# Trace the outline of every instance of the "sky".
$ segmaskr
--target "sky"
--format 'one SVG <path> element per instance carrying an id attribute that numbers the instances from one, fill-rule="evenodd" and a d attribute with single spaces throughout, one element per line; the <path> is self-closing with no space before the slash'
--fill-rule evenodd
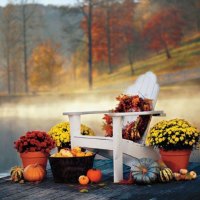
<path id="1" fill-rule="evenodd" d="M 61 5 L 72 5 L 76 3 L 78 1 L 76 0 L 33 0 L 31 1 L 32 0 L 28 1 L 31 2 L 35 1 L 36 3 L 45 4 L 43 5 L 48 5 L 48 4 L 60 6 Z M 10 0 L 0 0 L 0 6 L 5 6 L 9 1 Z M 12 0 L 12 2 L 20 2 L 20 0 Z"/>

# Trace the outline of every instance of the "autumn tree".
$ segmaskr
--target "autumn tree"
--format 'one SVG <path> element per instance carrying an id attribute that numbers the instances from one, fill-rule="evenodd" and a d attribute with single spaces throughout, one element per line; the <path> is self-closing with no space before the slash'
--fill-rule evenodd
<path id="1" fill-rule="evenodd" d="M 95 39 L 94 37 L 94 41 L 96 42 L 100 41 L 100 45 L 104 48 L 102 48 L 97 47 L 97 51 L 93 51 L 99 53 L 96 54 L 102 55 L 103 60 L 107 62 L 108 66 L 109 73 L 111 73 L 113 72 L 112 53 L 112 47 L 111 43 L 112 31 L 111 23 L 112 15 L 112 10 L 113 4 L 117 1 L 113 0 L 108 1 L 106 0 L 102 0 L 101 2 L 100 9 L 97 9 L 96 8 L 94 17 L 95 25 L 93 29 L 93 31 L 94 33 L 100 31 L 102 32 L 97 35 L 102 35 L 101 39 L 99 38 Z M 98 52 L 100 49 L 104 50 L 100 52 Z M 97 29 L 99 30 L 95 30 L 95 28 Z"/>
<path id="2" fill-rule="evenodd" d="M 31 50 L 30 44 L 32 40 L 31 33 L 33 32 L 31 31 L 34 27 L 34 20 L 33 20 L 35 12 L 36 12 L 37 5 L 35 4 L 30 4 L 35 2 L 33 1 L 35 0 L 20 0 L 18 15 L 17 17 L 20 28 L 21 34 L 21 38 L 20 40 L 21 44 L 22 56 L 23 60 L 24 76 L 25 93 L 27 93 L 29 92 L 28 79 L 29 75 L 28 74 L 28 60 L 29 54 L 30 48 Z"/>
<path id="3" fill-rule="evenodd" d="M 115 1 L 114 3 L 109 5 L 109 11 L 107 7 L 106 10 L 106 22 L 105 31 L 106 35 L 107 51 L 108 63 L 113 65 L 118 63 L 126 57 L 126 52 L 127 54 L 128 60 L 131 67 L 131 71 L 133 74 L 133 68 L 132 55 L 131 46 L 133 42 L 133 32 L 134 30 L 133 25 L 134 3 L 130 0 L 126 0 L 120 3 L 116 2 Z M 101 23 L 100 26 L 102 26 Z"/>
<path id="4" fill-rule="evenodd" d="M 135 20 L 134 19 L 135 27 L 139 30 L 137 31 L 142 31 L 144 27 L 145 24 L 152 15 L 152 13 L 154 10 L 153 5 L 154 5 L 151 0 L 141 0 L 136 4 L 134 12 L 135 12 L 134 18 Z"/>
<path id="5" fill-rule="evenodd" d="M 100 9 L 101 8 L 96 8 L 94 12 L 93 19 L 92 30 L 91 28 L 92 34 L 92 40 L 93 44 L 92 48 L 93 52 L 93 59 L 94 63 L 101 61 L 107 62 L 108 60 L 107 41 L 106 34 L 105 21 L 106 19 L 104 10 Z M 85 26 L 82 27 L 85 29 Z M 83 22 L 84 24 L 84 21 Z"/>
<path id="6" fill-rule="evenodd" d="M 135 41 L 134 40 L 134 32 L 135 32 L 133 24 L 134 14 L 134 3 L 130 0 L 124 0 L 126 1 L 122 4 L 121 11 L 121 17 L 119 20 L 119 26 L 123 35 L 122 38 L 124 49 L 128 50 L 127 51 L 127 55 L 130 67 L 131 72 L 132 76 L 134 73 L 133 60 L 134 50 L 133 45 Z"/>
<path id="7" fill-rule="evenodd" d="M 60 79 L 59 74 L 62 70 L 63 60 L 59 52 L 59 48 L 60 48 L 58 44 L 54 44 L 50 41 L 46 41 L 38 45 L 34 50 L 31 56 L 30 61 L 31 70 L 30 75 L 30 84 L 34 89 L 39 88 L 48 88 L 48 89 L 53 87 L 56 85 L 56 81 Z"/>
<path id="8" fill-rule="evenodd" d="M 79 2 L 79 6 L 82 12 L 84 17 L 83 18 L 84 23 L 83 27 L 85 27 L 85 32 L 87 36 L 88 52 L 88 78 L 89 88 L 92 89 L 93 85 L 93 75 L 92 77 L 93 69 L 93 53 L 92 49 L 93 45 L 92 34 L 93 14 L 93 8 L 96 1 L 94 0 L 84 0 L 82 4 L 78 1 Z"/>
<path id="9" fill-rule="evenodd" d="M 148 44 L 149 48 L 154 50 L 156 51 L 164 49 L 167 58 L 169 59 L 171 58 L 170 49 L 171 46 L 177 46 L 180 42 L 182 38 L 183 34 L 182 33 L 184 23 L 182 18 L 180 14 L 177 9 L 173 8 L 165 8 L 164 10 L 160 10 L 159 12 L 152 16 L 146 24 L 144 28 L 144 33 L 143 31 L 144 39 L 148 40 Z"/>
<path id="10" fill-rule="evenodd" d="M 185 26 L 185 32 L 197 31 L 198 33 L 200 30 L 200 0 L 180 0 L 182 1 L 174 0 L 152 0 L 152 4 L 156 4 L 163 8 L 170 7 L 176 8 L 180 10 L 182 13 L 184 20 L 187 21 L 187 26 Z"/>
<path id="11" fill-rule="evenodd" d="M 76 81 L 79 79 L 77 78 L 82 78 L 87 77 L 87 72 L 84 67 L 87 62 L 87 51 L 84 50 L 87 48 L 87 44 L 83 43 L 80 44 L 80 45 L 72 55 L 71 58 L 72 72 L 73 76 L 73 80 Z"/>
<path id="12" fill-rule="evenodd" d="M 69 58 L 71 69 L 73 76 L 71 76 L 71 80 L 75 82 L 77 81 L 77 77 L 78 67 L 83 67 L 88 64 L 87 63 L 87 52 L 88 51 L 84 51 L 86 47 L 87 50 L 87 43 L 83 37 L 83 32 L 80 26 L 80 22 L 83 17 L 82 10 L 82 8 L 80 12 L 80 7 L 73 7 L 63 6 L 59 8 L 60 12 L 61 12 L 60 21 L 64 23 L 62 27 L 62 29 L 64 32 L 64 36 L 65 42 L 67 46 L 67 50 L 69 53 Z M 82 62 L 83 54 L 83 50 L 84 52 L 84 62 L 79 63 L 80 59 Z M 84 76 L 87 77 L 87 76 L 88 75 Z"/>
<path id="13" fill-rule="evenodd" d="M 133 12 L 132 1 L 127 0 L 122 3 L 118 3 L 117 1 L 109 1 L 109 3 L 106 1 L 101 1 L 101 4 L 98 5 L 98 7 L 94 7 L 93 12 L 92 35 L 92 41 L 93 61 L 96 63 L 102 62 L 107 63 L 109 71 L 107 72 L 112 73 L 113 71 L 113 65 L 119 63 L 121 59 L 125 56 L 124 51 L 127 47 L 133 40 Z M 86 32 L 86 26 L 84 26 L 85 21 L 83 21 L 83 28 Z"/>
<path id="14" fill-rule="evenodd" d="M 188 13 L 188 16 L 191 16 L 192 13 L 192 18 L 190 22 L 194 21 L 195 23 L 195 27 L 197 32 L 200 32 L 200 0 L 194 0 L 190 1 L 187 1 L 187 4 L 190 3 L 190 5 L 189 6 L 192 8 L 190 9 L 191 11 L 192 12 Z M 186 9 L 187 11 L 188 9 L 187 10 L 188 6 L 187 6 Z"/>
<path id="15" fill-rule="evenodd" d="M 15 6 L 11 3 L 4 7 L 3 9 L 2 16 L 2 20 L 0 25 L 0 29 L 2 42 L 1 41 L 2 47 L 3 57 L 5 60 L 6 73 L 7 81 L 7 89 L 9 96 L 12 92 L 16 92 L 17 79 L 18 77 L 16 71 L 18 70 L 19 72 L 19 66 L 16 61 L 18 59 L 19 61 L 19 57 L 18 53 L 19 49 L 18 43 L 19 39 L 19 34 L 17 22 L 15 17 L 16 11 Z"/>

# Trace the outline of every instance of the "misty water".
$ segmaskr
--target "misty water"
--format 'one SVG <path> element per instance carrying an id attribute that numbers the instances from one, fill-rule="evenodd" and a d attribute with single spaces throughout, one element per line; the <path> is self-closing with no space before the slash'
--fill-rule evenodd
<path id="1" fill-rule="evenodd" d="M 65 111 L 106 110 L 114 108 L 117 102 L 116 103 L 115 97 L 122 92 L 101 94 L 95 93 L 74 95 L 42 96 L 14 97 L 1 97 L 0 104 L 0 150 L 1 154 L 0 159 L 0 176 L 3 176 L 7 174 L 12 166 L 17 165 L 22 165 L 18 154 L 13 147 L 13 142 L 21 135 L 30 130 L 42 130 L 47 131 L 56 124 L 63 121 L 68 121 L 68 117 L 61 114 Z M 185 87 L 179 86 L 161 88 L 160 94 L 156 106 L 156 110 L 162 110 L 166 112 L 167 116 L 165 117 L 154 117 L 151 122 L 151 126 L 161 119 L 184 118 L 200 129 L 200 122 L 199 117 L 200 109 L 199 105 L 200 95 L 200 87 L 198 83 L 197 85 L 188 85 Z M 89 115 L 82 117 L 82 123 L 83 123 L 91 127 L 97 135 L 103 135 L 102 128 L 102 119 L 103 115 Z M 191 156 L 191 161 L 195 161 L 200 162 L 200 152 L 196 149 Z"/>

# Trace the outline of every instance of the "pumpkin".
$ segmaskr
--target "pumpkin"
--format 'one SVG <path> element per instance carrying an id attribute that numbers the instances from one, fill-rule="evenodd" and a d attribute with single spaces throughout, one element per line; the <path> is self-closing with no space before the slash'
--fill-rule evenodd
<path id="1" fill-rule="evenodd" d="M 160 181 L 163 182 L 168 182 L 172 180 L 174 176 L 172 170 L 169 168 L 165 168 L 161 170 L 159 174 Z"/>
<path id="2" fill-rule="evenodd" d="M 25 167 L 23 175 L 24 175 L 24 179 L 30 182 L 39 182 L 43 180 L 46 174 L 46 170 L 40 165 L 36 163 L 37 164 L 31 164 L 26 167 Z"/>
<path id="3" fill-rule="evenodd" d="M 23 182 L 23 168 L 19 166 L 16 166 L 12 167 L 10 171 L 11 179 L 13 182 Z"/>
<path id="4" fill-rule="evenodd" d="M 94 169 L 89 169 L 87 172 L 87 176 L 91 182 L 97 183 L 101 181 L 102 177 L 102 173 L 101 170 L 97 169 L 96 169 L 92 168 Z"/>
<path id="5" fill-rule="evenodd" d="M 176 172 L 173 173 L 173 174 L 176 181 L 180 181 L 181 179 L 181 174 Z"/>
<path id="6" fill-rule="evenodd" d="M 187 169 L 180 169 L 179 173 L 180 171 L 180 174 L 185 175 L 189 172 L 188 171 Z"/>
<path id="7" fill-rule="evenodd" d="M 159 164 L 153 160 L 149 158 L 142 158 L 140 159 L 134 158 L 131 169 L 132 175 L 136 183 L 143 184 L 152 184 L 150 183 L 155 182 L 158 176 L 160 171 L 159 166 Z"/>
<path id="8" fill-rule="evenodd" d="M 190 173 L 186 173 L 188 174 L 185 174 L 185 176 L 184 180 L 192 180 L 192 175 L 191 177 Z"/>
<path id="9" fill-rule="evenodd" d="M 89 182 L 89 178 L 86 176 L 84 175 L 79 176 L 79 180 L 78 178 L 80 184 L 83 185 L 87 185 Z"/>
<path id="10" fill-rule="evenodd" d="M 194 171 L 190 171 L 189 173 L 192 178 L 192 179 L 196 179 L 197 177 L 197 173 Z"/>

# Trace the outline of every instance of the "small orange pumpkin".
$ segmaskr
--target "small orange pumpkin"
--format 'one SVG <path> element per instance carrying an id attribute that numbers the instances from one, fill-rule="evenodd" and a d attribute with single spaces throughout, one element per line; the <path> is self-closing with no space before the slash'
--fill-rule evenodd
<path id="1" fill-rule="evenodd" d="M 46 170 L 40 165 L 36 163 L 37 164 L 31 164 L 26 167 L 25 167 L 23 175 L 25 180 L 29 181 L 30 182 L 39 182 L 43 180 L 46 174 Z"/>
<path id="2" fill-rule="evenodd" d="M 100 169 L 89 169 L 87 172 L 87 176 L 91 182 L 97 183 L 101 181 L 102 177 L 102 173 Z"/>
<path id="3" fill-rule="evenodd" d="M 86 176 L 85 175 L 81 175 L 78 180 L 80 181 L 78 182 L 82 185 L 87 185 L 89 182 L 89 178 Z"/>

